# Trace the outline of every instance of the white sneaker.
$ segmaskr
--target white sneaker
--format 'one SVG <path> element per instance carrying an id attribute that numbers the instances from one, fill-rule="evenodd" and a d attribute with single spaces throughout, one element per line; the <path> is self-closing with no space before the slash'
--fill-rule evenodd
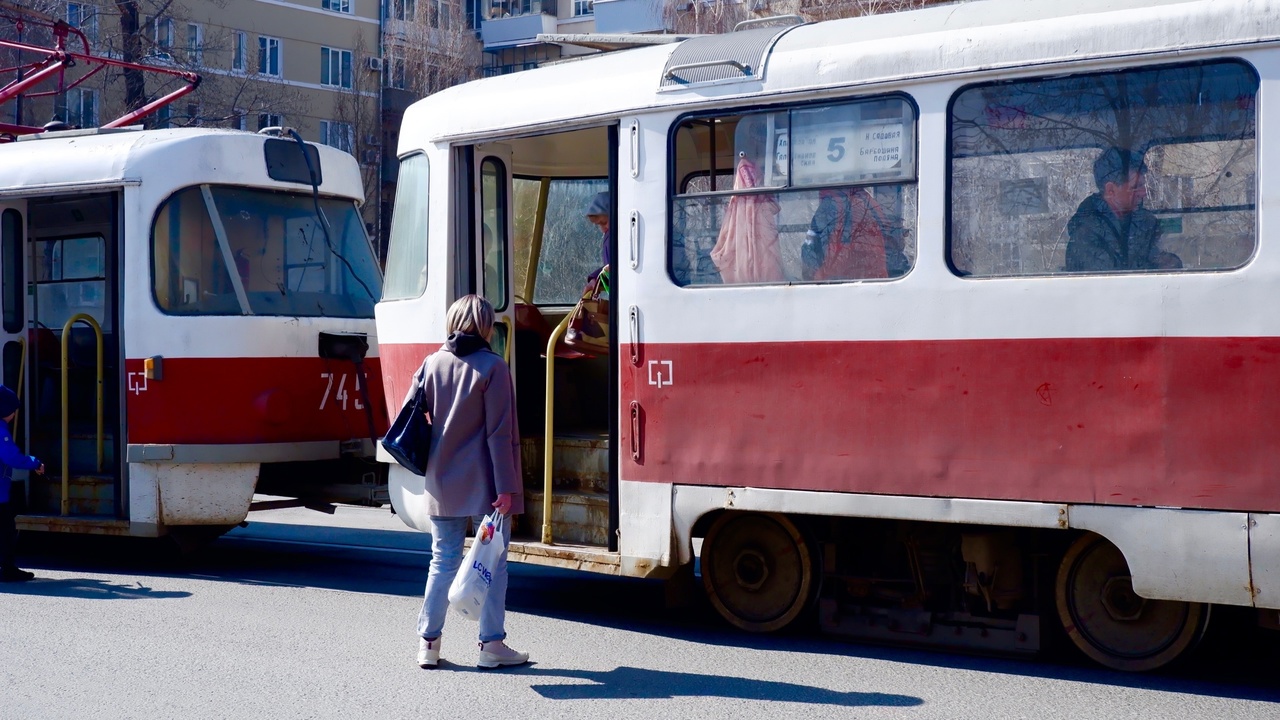
<path id="1" fill-rule="evenodd" d="M 440 658 L 440 647 L 442 638 L 437 638 L 433 640 L 420 639 L 419 647 L 417 655 L 417 662 L 421 668 L 433 668 L 437 666 Z"/>
<path id="2" fill-rule="evenodd" d="M 529 662 L 529 654 L 517 651 L 505 645 L 503 640 L 480 643 L 480 652 L 477 666 L 483 668 L 494 668 L 502 666 L 511 666 L 523 664 Z"/>

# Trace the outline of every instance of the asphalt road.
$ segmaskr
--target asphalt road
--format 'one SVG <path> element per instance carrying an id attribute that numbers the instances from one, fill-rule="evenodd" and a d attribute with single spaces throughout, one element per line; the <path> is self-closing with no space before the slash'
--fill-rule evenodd
<path id="1" fill-rule="evenodd" d="M 445 627 L 443 667 L 425 672 L 416 666 L 414 625 L 426 572 L 428 537 L 408 530 L 385 510 L 346 508 L 332 518 L 307 511 L 271 511 L 192 556 L 180 557 L 161 542 L 34 535 L 22 538 L 23 557 L 40 578 L 24 585 L 0 585 L 0 718 L 417 718 L 475 718 L 487 715 L 527 718 L 765 718 L 822 716 L 860 718 L 1092 718 L 1280 718 L 1280 639 L 1250 627 L 1242 613 L 1222 613 L 1203 651 L 1183 667 L 1144 676 L 1099 670 L 1069 652 L 1040 660 L 1004 659 L 856 644 L 803 629 L 763 637 L 725 627 L 703 603 L 681 609 L 665 609 L 661 584 L 515 565 L 509 595 L 508 629 L 512 646 L 532 652 L 533 665 L 489 672 L 475 668 L 475 625 L 456 617 Z"/>

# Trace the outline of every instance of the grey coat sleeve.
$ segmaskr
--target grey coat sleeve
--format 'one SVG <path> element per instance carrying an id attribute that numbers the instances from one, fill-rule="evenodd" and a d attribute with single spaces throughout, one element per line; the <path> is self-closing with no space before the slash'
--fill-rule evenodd
<path id="1" fill-rule="evenodd" d="M 486 434 L 486 439 L 494 474 L 494 485 L 497 493 L 521 494 L 522 490 L 522 480 L 520 468 L 520 442 L 515 410 L 515 399 L 509 371 L 505 363 L 498 362 L 491 368 L 488 384 L 484 391 Z"/>

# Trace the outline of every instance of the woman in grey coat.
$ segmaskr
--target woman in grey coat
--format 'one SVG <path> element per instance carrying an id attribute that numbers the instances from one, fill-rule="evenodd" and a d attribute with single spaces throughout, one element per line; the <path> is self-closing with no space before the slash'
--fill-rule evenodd
<path id="1" fill-rule="evenodd" d="M 449 605 L 447 593 L 463 559 L 463 546 L 468 522 L 495 509 L 507 517 L 523 512 L 519 435 L 516 417 L 514 390 L 508 366 L 489 346 L 495 315 L 489 302 L 474 294 L 455 300 L 446 315 L 448 338 L 441 350 L 428 356 L 415 376 L 406 403 L 420 387 L 424 394 L 424 405 L 433 423 L 433 443 L 424 481 L 432 534 L 432 558 L 417 630 L 421 638 L 417 660 L 422 668 L 435 667 L 439 662 L 441 636 Z M 505 549 L 492 571 L 492 581 L 479 618 L 479 667 L 489 668 L 526 663 L 530 657 L 505 645 L 505 599 L 507 587 L 507 554 Z M 510 521 L 502 525 L 507 545 L 510 541 Z"/>

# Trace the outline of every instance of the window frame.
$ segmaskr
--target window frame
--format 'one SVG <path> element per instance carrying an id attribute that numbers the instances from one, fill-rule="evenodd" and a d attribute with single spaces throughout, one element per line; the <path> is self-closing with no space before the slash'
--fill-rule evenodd
<path id="1" fill-rule="evenodd" d="M 243 31 L 235 31 L 233 35 L 232 58 L 231 71 L 238 73 L 243 73 L 247 72 L 247 53 L 248 43 L 247 38 L 248 34 Z"/>
<path id="2" fill-rule="evenodd" d="M 280 38 L 267 35 L 258 35 L 258 51 L 257 74 L 268 77 L 282 77 L 283 61 L 283 45 Z"/>
<path id="3" fill-rule="evenodd" d="M 920 108 L 914 97 L 901 90 L 881 94 L 831 97 L 798 102 L 720 107 L 681 114 L 671 122 L 667 135 L 666 202 L 666 237 L 664 241 L 666 274 L 669 282 L 679 290 L 693 290 L 758 287 L 818 286 L 855 283 L 899 281 L 910 275 L 918 263 L 919 241 L 919 219 L 918 214 L 920 173 Z M 674 204 L 681 198 L 726 198 L 743 195 L 818 192 L 826 189 L 864 187 L 907 186 L 916 187 L 917 217 L 911 219 L 911 225 L 916 237 L 916 260 L 910 262 L 903 274 L 880 278 L 853 278 L 834 280 L 789 280 L 767 283 L 682 283 L 676 278 L 673 253 L 676 219 Z M 787 185 L 780 187 L 763 187 L 751 191 L 717 190 L 695 193 L 678 193 L 676 188 L 685 186 L 695 176 L 706 173 L 709 168 L 697 168 L 681 177 L 677 177 L 677 135 L 686 123 L 693 120 L 811 110 L 816 108 L 879 102 L 899 99 L 911 113 L 912 136 L 910 145 L 912 169 L 907 178 L 890 180 L 886 178 L 848 183 L 792 185 L 790 167 L 787 176 Z M 789 118 L 788 133 L 792 132 Z M 731 179 L 734 170 L 729 169 Z"/>
<path id="4" fill-rule="evenodd" d="M 320 85 L 329 88 L 352 89 L 354 71 L 353 67 L 354 57 L 354 51 L 323 46 L 320 48 L 321 54 L 321 74 Z M 337 82 L 334 82 L 335 70 L 337 74 Z"/>
<path id="5" fill-rule="evenodd" d="M 966 83 L 956 88 L 950 95 L 946 104 L 945 167 L 943 257 L 949 271 L 953 276 L 966 281 L 1073 278 L 1132 278 L 1144 276 L 1199 275 L 1210 273 L 1238 272 L 1249 266 L 1258 253 L 1262 235 L 1258 228 L 1260 204 L 1259 187 L 1256 176 L 1252 190 L 1254 221 L 1252 233 L 1253 249 L 1243 261 L 1234 267 L 1180 269 L 1130 269 L 1099 271 L 1071 271 L 1061 270 L 1041 273 L 973 275 L 957 266 L 954 261 L 954 223 L 953 192 L 955 155 L 954 150 L 954 114 L 956 104 L 965 93 L 984 88 L 1009 86 L 1066 79 L 1126 75 L 1228 64 L 1239 66 L 1252 74 L 1257 84 L 1252 100 L 1256 167 L 1261 167 L 1259 150 L 1256 145 L 1260 138 L 1262 124 L 1258 96 L 1263 94 L 1262 77 L 1254 63 L 1239 56 L 1228 55 L 1197 60 L 1164 62 L 1155 61 L 1102 68 L 1081 68 L 1073 72 L 1027 74 L 1016 77 Z M 1197 137 L 1167 137 L 1157 142 L 1141 144 L 1143 156 L 1152 148 L 1176 144 L 1175 141 L 1202 142 L 1214 136 L 1205 135 Z M 1060 150 L 1102 147 L 1093 145 L 1056 146 Z"/>

